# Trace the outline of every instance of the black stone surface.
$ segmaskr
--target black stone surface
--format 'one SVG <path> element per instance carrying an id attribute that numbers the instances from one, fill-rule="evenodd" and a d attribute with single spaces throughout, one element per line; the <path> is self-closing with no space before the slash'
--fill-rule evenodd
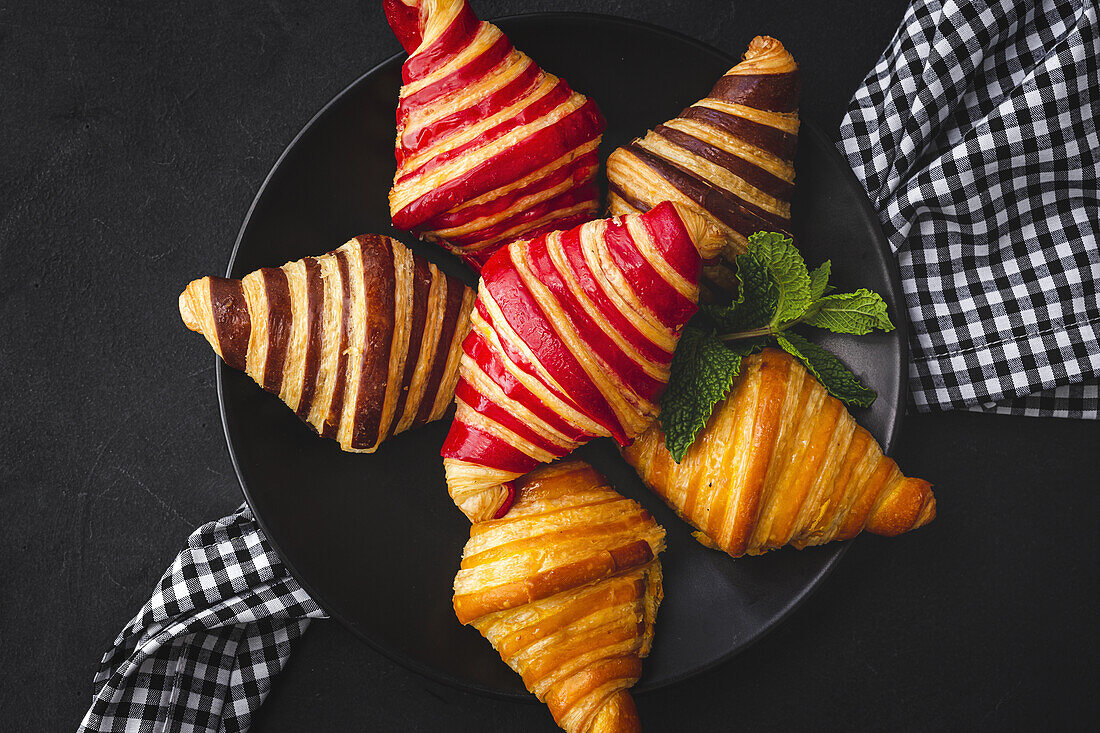
<path id="1" fill-rule="evenodd" d="M 218 421 L 212 358 L 205 343 L 180 325 L 175 296 L 191 277 L 223 271 L 240 221 L 271 164 L 311 115 L 355 77 L 398 49 L 376 2 L 37 2 L 22 0 L 0 6 L 0 453 L 0 730 L 73 730 L 90 702 L 91 679 L 102 652 L 137 610 L 194 526 L 230 512 L 241 501 Z M 774 633 L 714 672 L 637 699 L 646 730 L 1019 730 L 1088 728 L 1098 715 L 1096 605 L 1100 591 L 1095 524 L 1100 508 L 1100 423 L 955 413 L 908 417 L 897 458 L 909 473 L 935 481 L 940 515 L 930 527 L 897 539 L 860 537 L 825 586 Z M 433 684 L 379 656 L 333 622 L 318 622 L 301 641 L 253 727 L 253 731 L 554 731 L 546 708 L 484 698 Z M 885 47 L 904 11 L 903 2 L 739 0 L 480 2 L 475 7 L 486 17 L 536 10 L 584 10 L 636 17 L 692 35 L 735 55 L 756 32 L 780 36 L 803 66 L 803 112 L 834 130 L 851 93 Z"/>

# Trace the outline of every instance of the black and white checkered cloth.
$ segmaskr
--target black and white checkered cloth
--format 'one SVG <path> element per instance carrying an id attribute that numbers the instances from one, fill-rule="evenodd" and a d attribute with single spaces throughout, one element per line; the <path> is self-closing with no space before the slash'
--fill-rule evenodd
<path id="1" fill-rule="evenodd" d="M 155 731 L 159 733 L 213 733 L 247 731 L 254 713 L 270 690 L 272 677 L 282 669 L 290 654 L 290 644 L 304 632 L 313 618 L 325 618 L 325 614 L 290 575 L 245 505 L 232 515 L 198 528 L 159 583 L 151 599 L 117 638 L 95 677 L 93 702 L 79 731 Z"/>
<path id="2" fill-rule="evenodd" d="M 987 0 L 967 1 L 915 0 L 891 44 L 855 95 L 842 123 L 840 147 L 869 194 L 898 260 L 911 323 L 910 401 L 918 411 L 959 408 L 1020 414 L 1100 418 L 1100 254 L 1096 237 L 1100 223 L 1100 139 L 1095 118 L 1100 114 L 1100 44 L 1096 0 Z"/>

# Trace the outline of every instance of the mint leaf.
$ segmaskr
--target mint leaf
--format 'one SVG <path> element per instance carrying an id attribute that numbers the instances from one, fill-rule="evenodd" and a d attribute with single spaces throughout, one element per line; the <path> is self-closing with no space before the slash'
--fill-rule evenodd
<path id="1" fill-rule="evenodd" d="M 698 431 L 706 425 L 716 404 L 727 396 L 735 377 L 740 373 L 741 357 L 763 347 L 763 339 L 742 343 L 733 350 L 721 342 L 714 331 L 688 326 L 683 332 L 671 363 L 669 383 L 661 399 L 660 424 L 665 436 L 665 446 L 678 464 L 695 440 Z"/>
<path id="2" fill-rule="evenodd" d="M 877 397 L 876 393 L 866 386 L 831 353 L 792 331 L 786 331 L 776 336 L 779 345 L 786 351 L 800 360 L 813 375 L 817 378 L 830 394 L 848 404 L 869 407 Z"/>
<path id="3" fill-rule="evenodd" d="M 840 333 L 863 335 L 877 329 L 888 331 L 894 328 L 887 314 L 887 305 L 877 293 L 862 288 L 853 293 L 830 295 L 821 298 L 814 305 L 813 312 L 804 319 L 806 324 Z"/>
<path id="4" fill-rule="evenodd" d="M 799 319 L 807 310 L 812 302 L 811 293 L 811 283 L 804 260 L 791 239 L 775 232 L 759 232 L 749 237 L 747 253 L 759 262 L 767 271 L 773 280 L 777 295 L 777 303 L 772 323 L 779 324 Z"/>
<path id="5" fill-rule="evenodd" d="M 725 306 L 708 305 L 703 307 L 703 312 L 712 319 L 720 332 L 736 332 L 764 327 L 772 321 L 777 304 L 777 292 L 768 272 L 762 264 L 748 253 L 737 256 L 736 261 L 739 286 L 737 299 Z"/>
<path id="6" fill-rule="evenodd" d="M 828 282 L 831 272 L 831 260 L 826 260 L 820 266 L 809 273 L 811 296 L 812 301 L 817 301 L 827 292 L 828 286 Z"/>

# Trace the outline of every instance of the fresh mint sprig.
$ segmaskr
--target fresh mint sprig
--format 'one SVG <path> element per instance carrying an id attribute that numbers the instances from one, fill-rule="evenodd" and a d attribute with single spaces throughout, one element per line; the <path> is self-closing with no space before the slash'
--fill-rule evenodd
<path id="1" fill-rule="evenodd" d="M 811 272 L 791 239 L 777 233 L 761 232 L 749 237 L 747 251 L 736 259 L 739 292 L 729 303 L 705 305 L 685 328 L 671 363 L 669 383 L 661 399 L 660 423 L 670 454 L 679 463 L 710 417 L 716 404 L 726 397 L 740 369 L 742 359 L 773 342 L 802 362 L 832 395 L 848 404 L 868 407 L 877 396 L 828 351 L 790 329 L 800 323 L 841 333 L 862 335 L 876 329 L 886 331 L 893 329 L 885 303 L 878 294 L 863 288 L 853 293 L 833 294 L 829 282 L 831 264 L 827 260 Z"/>

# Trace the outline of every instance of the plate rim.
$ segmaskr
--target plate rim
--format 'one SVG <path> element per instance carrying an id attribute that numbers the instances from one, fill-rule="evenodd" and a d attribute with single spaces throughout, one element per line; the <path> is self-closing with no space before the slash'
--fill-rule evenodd
<path id="1" fill-rule="evenodd" d="M 266 522 L 254 508 L 253 493 L 243 475 L 229 427 L 223 381 L 224 362 L 215 355 L 216 387 L 221 423 L 232 466 L 250 511 L 290 574 L 324 612 L 385 658 L 428 679 L 462 691 L 515 702 L 538 702 L 532 693 L 504 691 L 446 673 L 377 641 L 344 615 L 328 608 L 314 588 L 295 568 L 270 532 Z M 907 375 L 909 364 L 908 319 L 898 267 L 881 227 L 878 216 L 865 193 L 857 198 L 866 218 L 873 223 L 873 239 L 888 263 L 888 282 L 897 305 L 894 322 L 900 345 L 897 398 L 886 429 L 887 435 L 883 448 L 885 455 L 892 455 L 905 416 Z M 669 678 L 656 685 L 639 684 L 632 688 L 633 694 L 645 694 L 677 684 L 727 663 L 772 633 L 821 586 L 850 547 L 849 541 L 832 546 L 833 555 L 799 592 L 751 638 L 720 656 L 690 671 Z M 318 110 L 294 136 L 274 162 L 258 189 L 242 221 L 226 266 L 225 277 L 231 277 L 240 247 L 261 199 L 285 160 L 314 125 L 347 95 L 369 78 L 408 54 L 400 50 L 376 64 L 349 83 Z M 576 11 L 552 11 L 514 14 L 486 19 L 495 24 L 538 19 L 576 20 L 591 19 L 656 33 L 696 47 L 735 64 L 736 59 L 720 49 L 684 33 L 640 20 L 611 14 Z M 833 160 L 862 192 L 862 186 L 824 131 L 810 120 L 801 119 L 800 136 L 808 132 Z"/>

